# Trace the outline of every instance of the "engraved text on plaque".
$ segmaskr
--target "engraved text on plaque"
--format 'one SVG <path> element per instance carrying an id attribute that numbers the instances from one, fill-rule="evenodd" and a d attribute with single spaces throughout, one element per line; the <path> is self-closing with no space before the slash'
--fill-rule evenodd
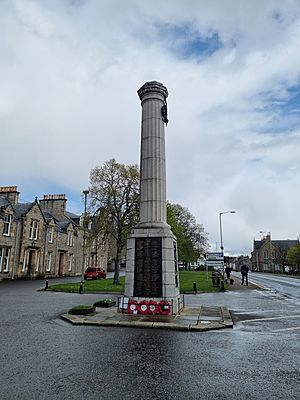
<path id="1" fill-rule="evenodd" d="M 162 297 L 162 238 L 158 237 L 149 237 L 147 238 L 135 238 L 135 265 L 134 288 L 134 296 L 139 297 Z"/>

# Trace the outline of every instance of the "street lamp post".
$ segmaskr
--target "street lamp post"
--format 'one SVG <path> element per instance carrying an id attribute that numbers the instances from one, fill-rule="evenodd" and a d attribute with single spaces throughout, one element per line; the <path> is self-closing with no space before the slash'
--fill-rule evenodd
<path id="1" fill-rule="evenodd" d="M 234 213 L 236 213 L 236 211 L 232 210 L 230 211 L 220 212 L 219 214 L 219 218 L 220 236 L 220 246 L 223 258 L 223 272 L 222 270 L 223 278 L 223 283 L 224 281 L 224 277 L 225 273 L 224 268 L 224 251 L 223 242 L 222 225 L 222 218 L 221 218 L 223 214 Z"/>
<path id="2" fill-rule="evenodd" d="M 84 206 L 83 225 L 83 244 L 82 261 L 81 280 L 81 284 L 83 284 L 84 278 L 84 271 L 86 256 L 86 230 L 87 226 L 86 222 L 86 217 L 87 199 L 87 195 L 89 194 L 89 190 L 83 190 L 84 200 Z"/>

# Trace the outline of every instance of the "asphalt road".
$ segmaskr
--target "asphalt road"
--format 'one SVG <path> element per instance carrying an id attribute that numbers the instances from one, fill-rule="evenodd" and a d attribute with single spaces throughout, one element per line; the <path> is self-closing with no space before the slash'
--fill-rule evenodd
<path id="1" fill-rule="evenodd" d="M 92 304 L 95 300 L 106 296 L 53 293 L 36 290 L 45 285 L 40 281 L 0 283 L 0 400 L 31 399 L 137 399 L 141 400 L 170 399 L 299 399 L 299 314 L 297 299 L 277 290 L 246 290 L 211 294 L 185 295 L 186 304 L 224 305 L 231 309 L 236 324 L 234 329 L 203 332 L 181 332 L 127 328 L 72 326 L 58 317 L 73 306 L 80 304 Z"/>
<path id="2" fill-rule="evenodd" d="M 269 290 L 287 297 L 297 301 L 297 304 L 300 305 L 300 278 L 289 276 L 276 275 L 260 273 L 250 273 L 250 280 L 258 284 L 263 286 Z"/>

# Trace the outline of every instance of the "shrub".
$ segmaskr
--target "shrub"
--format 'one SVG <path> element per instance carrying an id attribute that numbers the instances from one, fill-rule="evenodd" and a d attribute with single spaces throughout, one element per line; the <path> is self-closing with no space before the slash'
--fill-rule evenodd
<path id="1" fill-rule="evenodd" d="M 95 312 L 95 307 L 93 306 L 80 305 L 73 307 L 70 311 L 69 309 L 69 314 L 78 315 L 85 315 L 90 314 Z"/>
<path id="2" fill-rule="evenodd" d="M 108 299 L 110 298 L 106 299 L 102 299 L 98 301 L 97 300 L 94 304 L 94 307 L 109 307 L 114 306 L 116 305 L 116 301 L 112 299 Z"/>

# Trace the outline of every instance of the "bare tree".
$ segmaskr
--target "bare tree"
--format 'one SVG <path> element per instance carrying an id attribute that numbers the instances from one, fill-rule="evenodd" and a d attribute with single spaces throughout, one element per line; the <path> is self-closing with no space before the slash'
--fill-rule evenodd
<path id="1" fill-rule="evenodd" d="M 90 190 L 91 206 L 98 221 L 97 225 L 99 230 L 103 235 L 113 237 L 116 244 L 115 270 L 114 277 L 114 284 L 119 284 L 119 277 L 121 253 L 125 245 L 129 233 L 132 228 L 138 221 L 139 199 L 139 171 L 137 165 L 126 165 L 117 163 L 115 159 L 108 160 L 100 167 L 98 166 L 91 170 L 90 177 Z"/>

